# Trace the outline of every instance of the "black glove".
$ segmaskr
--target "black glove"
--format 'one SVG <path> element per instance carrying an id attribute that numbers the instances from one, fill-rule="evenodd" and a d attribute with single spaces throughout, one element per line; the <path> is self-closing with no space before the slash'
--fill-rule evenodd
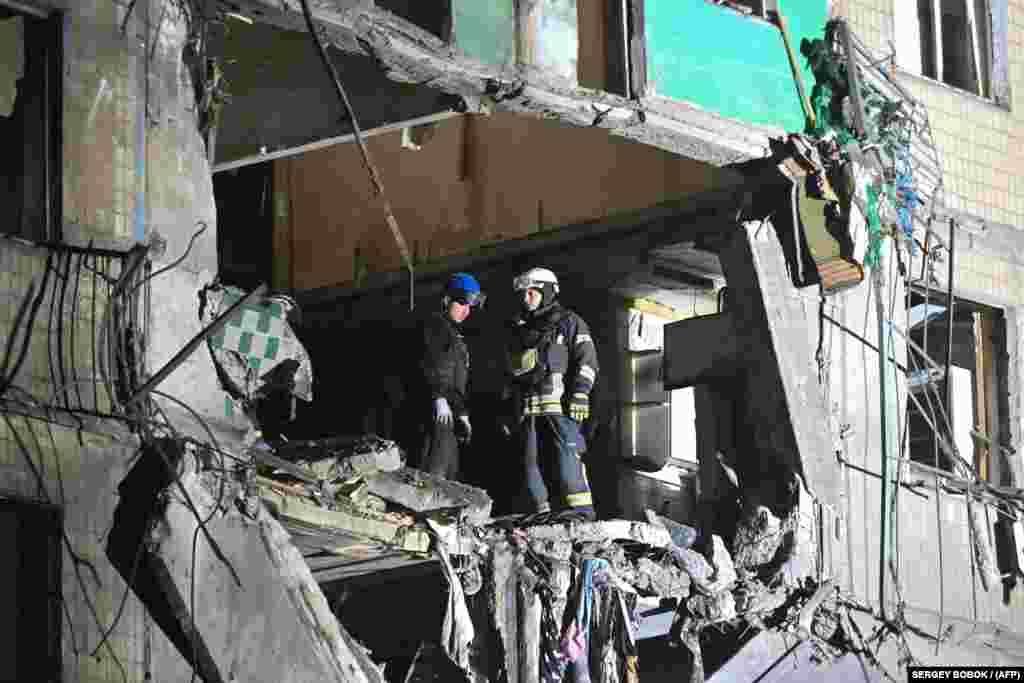
<path id="1" fill-rule="evenodd" d="M 465 444 L 470 444 L 472 437 L 472 426 L 468 415 L 460 415 L 458 418 L 456 423 L 462 432 L 460 437 L 460 441 Z"/>

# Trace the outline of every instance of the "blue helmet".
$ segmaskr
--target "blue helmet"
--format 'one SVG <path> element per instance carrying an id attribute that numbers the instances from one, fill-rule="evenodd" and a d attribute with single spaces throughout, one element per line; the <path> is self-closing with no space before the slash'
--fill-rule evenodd
<path id="1" fill-rule="evenodd" d="M 448 280 L 445 288 L 444 295 L 457 302 L 475 307 L 482 307 L 486 299 L 478 281 L 470 274 L 463 272 L 459 272 L 452 275 Z"/>

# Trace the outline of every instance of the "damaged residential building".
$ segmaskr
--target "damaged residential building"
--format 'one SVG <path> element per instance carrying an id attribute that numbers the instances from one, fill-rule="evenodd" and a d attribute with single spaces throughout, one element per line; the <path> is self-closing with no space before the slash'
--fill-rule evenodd
<path id="1" fill-rule="evenodd" d="M 5 544 L 0 681 L 412 682 L 901 680 L 912 665 L 1024 665 L 1024 490 L 1021 457 L 1024 405 L 1024 6 L 1020 0 L 495 0 L 0 0 L 0 539 Z M 522 455 L 501 427 L 507 324 L 518 306 L 512 278 L 538 265 L 558 273 L 562 301 L 587 320 L 600 359 L 583 454 L 596 520 L 536 513 L 525 494 Z M 474 437 L 463 449 L 459 482 L 422 472 L 400 443 L 411 335 L 454 271 L 473 272 L 489 300 L 466 324 Z"/>

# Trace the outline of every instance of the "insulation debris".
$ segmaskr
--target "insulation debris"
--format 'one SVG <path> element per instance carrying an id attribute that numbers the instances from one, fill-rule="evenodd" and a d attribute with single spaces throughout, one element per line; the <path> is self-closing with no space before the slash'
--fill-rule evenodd
<path id="1" fill-rule="evenodd" d="M 490 518 L 492 502 L 489 496 L 480 489 L 448 480 L 413 468 L 403 468 L 395 471 L 380 474 L 368 480 L 369 492 L 391 502 L 418 512 L 426 512 L 457 509 L 463 520 L 469 523 L 481 523 Z"/>
<path id="2" fill-rule="evenodd" d="M 492 643 L 478 638 L 475 647 L 502 654 L 496 657 L 474 657 L 463 670 L 471 680 L 534 681 L 588 680 L 593 681 L 634 680 L 639 669 L 637 639 L 666 634 L 665 604 L 675 611 L 670 639 L 690 651 L 688 680 L 704 681 L 700 633 L 708 625 L 746 623 L 755 628 L 774 628 L 801 604 L 814 614 L 819 604 L 807 601 L 811 594 L 805 575 L 791 585 L 771 586 L 759 580 L 763 569 L 775 581 L 779 530 L 788 531 L 790 539 L 797 539 L 802 516 L 794 510 L 782 521 L 754 506 L 747 535 L 761 541 L 757 553 L 748 552 L 741 567 L 737 567 L 723 538 L 714 535 L 706 541 L 703 554 L 692 548 L 700 534 L 693 528 L 649 512 L 650 523 L 619 520 L 584 523 L 571 522 L 531 524 L 537 516 L 499 519 L 486 526 L 475 552 L 485 587 L 470 602 L 477 634 L 491 634 Z M 800 506 L 814 506 L 813 498 L 801 498 Z M 641 628 L 647 618 L 652 625 Z"/>
<path id="3" fill-rule="evenodd" d="M 491 501 L 484 491 L 405 467 L 401 450 L 394 442 L 372 436 L 354 438 L 338 438 L 287 444 L 272 451 L 278 455 L 270 455 L 266 444 L 252 452 L 257 461 L 272 464 L 255 477 L 254 483 L 263 502 L 278 515 L 289 530 L 302 537 L 302 545 L 322 552 L 345 554 L 345 546 L 379 542 L 393 550 L 419 554 L 429 553 L 433 544 L 443 544 L 447 552 L 462 554 L 459 527 L 445 524 L 440 520 L 427 520 L 424 515 L 431 513 L 476 524 L 489 517 Z"/>
<path id="4" fill-rule="evenodd" d="M 277 448 L 258 441 L 232 471 L 202 450 L 179 453 L 190 498 L 218 545 L 200 544 L 200 567 L 221 566 L 214 581 L 192 581 L 191 538 L 202 528 L 173 481 L 153 482 L 151 502 L 167 495 L 172 502 L 149 542 L 161 571 L 154 594 L 169 592 L 174 619 L 163 619 L 183 653 L 197 652 L 198 664 L 215 681 L 236 647 L 217 630 L 216 613 L 239 611 L 245 615 L 268 614 L 246 586 L 231 581 L 236 560 L 247 564 L 238 581 L 268 581 L 287 590 L 295 619 L 327 639 L 314 645 L 323 667 L 361 672 L 353 680 L 379 680 L 379 673 L 365 651 L 322 612 L 324 600 L 317 583 L 437 560 L 449 589 L 434 645 L 421 648 L 406 680 L 431 680 L 435 672 L 455 667 L 474 681 L 560 681 L 564 678 L 607 682 L 637 679 L 639 638 L 665 635 L 689 651 L 690 681 L 703 681 L 702 629 L 714 625 L 731 628 L 742 622 L 763 629 L 790 623 L 793 633 L 832 638 L 838 621 L 822 622 L 818 613 L 834 592 L 828 583 L 818 586 L 807 578 L 814 563 L 795 563 L 791 580 L 778 580 L 781 567 L 791 559 L 813 554 L 814 536 L 808 536 L 818 504 L 803 491 L 795 508 L 780 519 L 763 506 L 748 505 L 736 536 L 737 563 L 721 536 L 702 538 L 696 529 L 650 512 L 652 523 L 623 520 L 588 522 L 548 515 L 490 519 L 491 501 L 483 491 L 406 468 L 395 443 L 371 436 L 287 443 Z M 194 590 L 205 602 L 181 599 Z M 226 604 L 217 591 L 233 596 Z"/>
<path id="5" fill-rule="evenodd" d="M 246 416 L 267 428 L 280 421 L 287 422 L 294 417 L 294 399 L 312 401 L 312 365 L 308 354 L 289 324 L 288 317 L 295 309 L 295 302 L 286 295 L 264 296 L 260 301 L 243 305 L 220 331 L 206 341 L 220 381 L 232 404 L 226 418 Z M 212 284 L 200 291 L 200 319 L 208 324 L 245 296 L 245 292 L 235 288 Z M 284 416 L 279 404 L 283 398 L 287 406 Z"/>

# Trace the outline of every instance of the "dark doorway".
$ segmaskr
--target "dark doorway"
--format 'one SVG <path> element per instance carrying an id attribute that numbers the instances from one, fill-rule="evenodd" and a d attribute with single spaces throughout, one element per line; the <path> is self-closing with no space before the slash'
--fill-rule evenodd
<path id="1" fill-rule="evenodd" d="M 62 669 L 61 656 L 61 552 L 60 539 L 61 517 L 58 509 L 36 504 L 0 499 L 0 542 L 6 550 L 0 567 L 0 683 L 16 683 L 24 681 L 60 681 Z"/>
<path id="2" fill-rule="evenodd" d="M 261 283 L 271 284 L 273 256 L 273 163 L 267 162 L 216 173 L 213 177 L 214 192 L 217 209 L 219 273 L 222 284 L 235 286 L 247 291 L 254 289 Z"/>
<path id="3" fill-rule="evenodd" d="M 0 231 L 38 242 L 59 240 L 61 234 L 62 124 L 63 61 L 62 48 L 62 16 L 58 13 L 43 19 L 0 8 L 0 112 L 0 203 Z"/>

